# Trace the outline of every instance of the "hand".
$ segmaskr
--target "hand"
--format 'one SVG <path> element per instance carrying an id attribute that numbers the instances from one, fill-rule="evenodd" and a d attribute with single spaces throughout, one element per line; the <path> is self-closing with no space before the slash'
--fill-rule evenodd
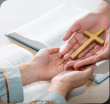
<path id="1" fill-rule="evenodd" d="M 87 29 L 89 31 L 92 33 L 96 33 L 100 28 L 104 28 L 106 32 L 108 30 L 109 26 L 109 7 L 108 5 L 104 0 L 100 5 L 95 11 L 90 13 L 84 17 L 74 23 L 67 32 L 67 33 L 63 39 L 64 41 L 69 39 L 72 35 L 74 33 L 73 37 L 70 40 L 67 44 L 65 48 L 62 52 L 62 55 L 64 55 L 64 59 L 67 60 L 68 60 L 71 55 L 82 45 L 89 39 L 87 37 L 83 35 L 83 31 Z M 92 44 L 84 51 L 78 56 L 79 59 L 85 56 L 86 54 L 87 53 L 92 50 L 92 48 L 97 44 L 95 43 Z M 103 36 L 102 34 L 101 38 Z"/>
<path id="2" fill-rule="evenodd" d="M 41 49 L 32 60 L 19 66 L 19 67 L 21 74 L 23 85 L 27 85 L 34 82 L 38 81 L 42 81 L 49 80 L 66 69 L 66 64 L 61 56 L 61 53 L 59 52 L 59 48 L 52 48 L 48 49 Z"/>
<path id="3" fill-rule="evenodd" d="M 72 71 L 72 69 L 64 71 L 56 76 L 51 80 L 50 86 L 48 90 L 49 91 L 57 92 L 59 93 L 65 98 L 68 93 L 69 92 L 73 89 L 81 86 L 85 84 L 90 76 L 93 72 L 95 67 L 94 66 L 93 64 L 92 66 L 90 66 L 87 68 L 84 67 L 83 69 L 81 68 L 82 71 Z"/>
<path id="4" fill-rule="evenodd" d="M 58 74 L 65 70 L 66 66 L 66 62 L 65 64 L 64 61 L 62 57 L 61 58 L 61 53 L 59 52 L 59 48 L 52 48 L 48 49 L 43 49 L 39 51 L 31 62 L 34 63 L 36 63 L 36 69 L 38 69 L 39 77 L 40 82 L 41 80 L 45 81 L 43 80 L 49 80 Z"/>
<path id="5" fill-rule="evenodd" d="M 94 64 L 97 62 L 104 60 L 110 59 L 109 58 L 109 29 L 104 36 L 102 38 L 105 42 L 104 46 L 101 46 L 97 45 L 93 48 L 95 49 L 93 49 L 89 52 L 83 57 L 79 59 L 74 61 L 74 60 L 68 62 L 67 65 L 67 66 L 71 67 L 69 66 L 74 66 L 74 68 L 80 67 L 85 65 Z"/>

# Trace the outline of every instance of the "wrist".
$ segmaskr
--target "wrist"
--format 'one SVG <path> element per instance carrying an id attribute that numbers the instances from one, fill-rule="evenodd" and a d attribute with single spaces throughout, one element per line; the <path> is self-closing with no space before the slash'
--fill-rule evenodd
<path id="1" fill-rule="evenodd" d="M 39 73 L 36 63 L 35 63 L 31 61 L 26 63 L 25 63 L 19 66 L 20 71 L 22 80 L 23 86 L 30 84 L 34 82 L 39 81 Z"/>
<path id="2" fill-rule="evenodd" d="M 93 11 L 94 13 L 99 15 L 100 13 L 102 15 L 107 13 L 109 16 L 109 6 L 107 2 L 106 1 L 102 1 L 100 5 L 96 8 L 97 9 Z"/>
<path id="3" fill-rule="evenodd" d="M 66 95 L 72 90 L 70 86 L 66 83 L 65 84 L 61 82 L 57 81 L 57 82 L 52 83 L 54 82 L 50 83 L 49 89 L 48 87 L 48 91 L 56 92 L 60 94 L 65 98 L 66 98 Z"/>

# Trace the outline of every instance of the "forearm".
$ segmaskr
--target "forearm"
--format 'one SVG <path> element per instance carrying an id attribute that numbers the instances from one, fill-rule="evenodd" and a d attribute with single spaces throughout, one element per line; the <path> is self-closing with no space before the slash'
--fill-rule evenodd
<path id="1" fill-rule="evenodd" d="M 60 94 L 65 98 L 68 93 L 69 92 L 70 92 L 72 88 L 69 88 L 71 87 L 67 84 L 66 83 L 64 87 L 64 83 L 60 82 L 53 82 L 55 83 L 50 83 L 50 88 L 49 86 L 48 91 L 51 91 L 56 92 Z"/>
<path id="2" fill-rule="evenodd" d="M 30 62 L 25 63 L 19 66 L 20 71 L 22 80 L 23 86 L 30 84 L 34 82 L 39 81 L 39 71 L 37 69 L 36 63 L 30 61 Z"/>
<path id="3" fill-rule="evenodd" d="M 109 6 L 107 2 L 103 1 L 101 3 L 94 12 L 97 13 L 105 14 L 106 13 L 109 17 Z"/>
<path id="4" fill-rule="evenodd" d="M 38 91 L 35 93 L 34 94 L 30 102 L 30 104 L 34 104 L 38 102 L 39 103 L 54 104 L 67 104 L 67 103 L 65 99 L 66 96 L 68 92 L 69 87 L 67 85 L 66 87 L 67 84 L 64 86 L 64 84 L 59 82 L 58 80 L 57 82 L 52 83 L 54 82 L 50 83 L 50 88 L 49 86 L 48 91 Z"/>

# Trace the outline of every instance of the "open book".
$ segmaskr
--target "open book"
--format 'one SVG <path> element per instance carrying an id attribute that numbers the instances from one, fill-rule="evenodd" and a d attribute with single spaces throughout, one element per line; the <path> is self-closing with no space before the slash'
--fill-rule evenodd
<path id="1" fill-rule="evenodd" d="M 25 49 L 22 48 L 14 44 L 11 44 L 0 48 L 0 68 L 5 68 L 9 66 L 15 65 L 19 65 L 28 61 L 33 60 L 31 59 L 35 56 L 34 55 Z M 48 89 L 49 85 L 48 81 L 38 81 L 40 82 L 36 82 L 24 87 L 23 92 L 24 90 L 24 103 L 29 103 L 30 100 L 33 94 L 37 91 L 46 91 Z M 109 77 L 109 61 L 103 61 L 98 63 L 97 62 L 97 67 L 98 65 L 97 69 L 95 69 L 92 76 L 90 76 L 90 79 L 99 84 L 100 83 L 105 80 L 105 79 Z"/>
<path id="2" fill-rule="evenodd" d="M 32 21 L 6 34 L 6 36 L 7 36 L 28 46 L 37 50 L 41 49 L 42 48 L 59 47 L 66 43 L 63 40 L 63 38 L 66 33 L 66 32 L 73 23 L 80 18 L 89 12 L 89 11 L 81 9 L 77 7 L 75 7 L 69 4 L 64 4 L 60 6 L 53 10 L 48 13 L 47 13 Z"/>
<path id="3" fill-rule="evenodd" d="M 77 20 L 86 14 L 90 12 L 73 6 L 69 4 L 64 4 L 60 6 L 46 14 L 28 23 L 23 26 L 19 27 L 19 28 L 12 31 L 6 34 L 6 36 L 7 36 L 28 46 L 34 49 L 38 50 L 42 48 L 59 47 L 63 47 L 66 42 L 62 41 L 63 38 L 66 32 L 71 25 Z M 8 45 L 10 46 L 2 47 L 0 50 L 0 68 L 5 67 L 3 68 L 13 65 L 17 65 L 21 64 L 30 60 L 34 57 L 30 52 L 16 45 Z M 93 74 L 90 78 L 90 79 L 99 84 L 107 78 L 109 77 L 109 61 L 104 61 L 96 64 L 99 66 L 95 70 Z M 31 85 L 30 90 L 24 90 L 24 94 L 32 91 L 34 92 L 41 89 L 41 88 L 44 89 L 43 87 L 38 87 L 39 82 L 37 82 Z M 33 90 L 34 88 L 35 90 L 35 91 Z M 37 86 L 38 88 L 35 87 Z M 28 96 L 27 99 L 29 98 Z"/>
<path id="4" fill-rule="evenodd" d="M 0 68 L 4 68 L 15 65 L 19 65 L 29 61 L 33 59 L 34 55 L 25 49 L 22 48 L 14 44 L 9 44 L 11 45 L 4 46 L 0 48 Z M 36 82 L 26 86 L 25 85 L 23 89 L 24 93 L 24 102 L 27 102 L 28 100 L 28 104 L 30 99 L 28 98 L 31 98 L 32 94 L 34 94 L 35 91 L 39 91 L 47 89 L 49 85 L 49 83 L 48 83 L 49 81 L 38 81 L 40 82 Z"/>
<path id="5" fill-rule="evenodd" d="M 33 59 L 34 55 L 30 52 L 29 51 L 14 44 L 11 44 L 0 48 L 0 68 L 5 68 L 9 66 L 18 65 L 22 64 L 29 61 Z M 96 65 L 98 66 L 94 71 L 92 76 L 90 76 L 90 79 L 96 82 L 96 83 L 100 83 L 109 76 L 109 60 L 105 60 L 107 61 L 98 62 Z M 40 84 L 43 82 L 36 82 L 36 84 Z"/>
<path id="6" fill-rule="evenodd" d="M 92 75 L 91 75 L 89 79 L 97 83 L 98 84 L 99 84 L 109 77 L 110 77 L 109 72 L 109 60 L 106 60 L 96 63 L 97 67 L 94 71 Z"/>

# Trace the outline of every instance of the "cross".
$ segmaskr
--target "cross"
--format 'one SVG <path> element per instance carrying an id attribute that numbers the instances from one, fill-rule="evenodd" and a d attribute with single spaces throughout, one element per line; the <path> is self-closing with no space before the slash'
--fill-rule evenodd
<path id="1" fill-rule="evenodd" d="M 86 30 L 83 32 L 83 34 L 89 37 L 90 37 L 82 46 L 78 48 L 79 49 L 75 51 L 70 57 L 72 59 L 73 59 L 77 58 L 80 53 L 84 50 L 92 43 L 95 41 L 99 43 L 101 45 L 105 44 L 104 43 L 104 40 L 100 39 L 99 36 L 103 34 L 105 31 L 102 27 L 101 29 L 94 34 L 93 34 Z"/>

